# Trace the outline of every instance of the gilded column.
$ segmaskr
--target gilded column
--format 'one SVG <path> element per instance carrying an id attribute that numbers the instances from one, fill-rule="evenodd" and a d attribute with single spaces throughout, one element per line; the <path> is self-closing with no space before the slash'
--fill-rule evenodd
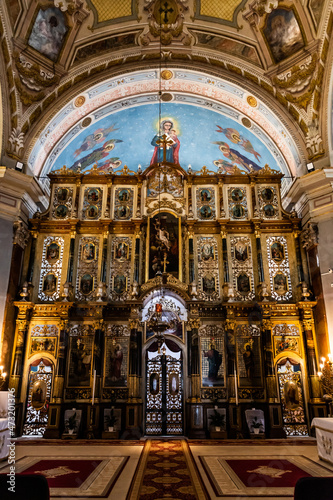
<path id="1" fill-rule="evenodd" d="M 14 350 L 14 354 L 9 385 L 10 388 L 15 388 L 15 398 L 19 402 L 22 383 L 23 367 L 27 333 L 28 329 L 30 311 L 33 307 L 34 303 L 22 301 L 23 302 L 14 302 L 14 304 L 19 310 L 16 322 L 16 330 Z"/>
<path id="2" fill-rule="evenodd" d="M 278 396 L 277 393 L 276 380 L 274 370 L 274 358 L 272 340 L 272 322 L 269 316 L 269 311 L 264 311 L 264 318 L 262 322 L 262 337 L 264 356 L 264 372 L 266 385 L 267 397 L 269 403 L 275 403 Z"/>
<path id="3" fill-rule="evenodd" d="M 188 332 L 188 373 L 191 378 L 191 393 L 190 402 L 192 403 L 201 402 L 200 391 L 200 364 L 199 341 L 199 337 L 198 330 L 200 326 L 200 319 L 197 318 L 189 320 L 189 325 L 190 329 Z"/>
<path id="4" fill-rule="evenodd" d="M 233 395 L 236 399 L 235 375 L 237 372 L 236 344 L 235 333 L 236 322 L 233 317 L 226 319 L 225 324 L 225 329 L 227 337 L 227 381 L 228 395 Z"/>
<path id="5" fill-rule="evenodd" d="M 138 319 L 130 319 L 129 323 L 130 331 L 130 338 L 129 361 L 129 371 L 128 369 L 129 377 L 128 383 L 129 391 L 129 401 L 133 403 L 136 402 L 141 402 L 140 387 L 140 383 L 142 367 L 142 333 L 140 330 L 141 325 Z"/>
<path id="6" fill-rule="evenodd" d="M 308 302 L 301 302 L 297 305 L 302 311 L 302 321 L 304 344 L 306 352 L 310 396 L 312 400 L 317 399 L 321 397 L 320 382 L 318 375 L 318 364 L 315 339 L 314 334 L 314 326 L 313 311 L 312 309 L 317 303 L 306 301 Z"/>

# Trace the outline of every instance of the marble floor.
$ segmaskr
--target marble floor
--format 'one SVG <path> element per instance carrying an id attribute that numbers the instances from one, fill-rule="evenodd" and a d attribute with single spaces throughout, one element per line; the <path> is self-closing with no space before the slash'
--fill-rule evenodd
<path id="1" fill-rule="evenodd" d="M 260 444 L 238 440 L 233 442 L 229 440 L 225 442 L 199 441 L 188 440 L 189 458 L 194 465 L 192 474 L 197 476 L 191 480 L 194 486 L 199 479 L 202 486 L 196 497 L 200 499 L 205 497 L 214 500 L 218 499 L 231 500 L 242 500 L 247 497 L 253 500 L 292 500 L 293 496 L 247 496 L 243 493 L 239 496 L 216 495 L 216 487 L 214 491 L 207 469 L 203 465 L 203 458 L 208 463 L 213 461 L 217 463 L 225 458 L 268 457 L 299 457 L 313 464 L 314 473 L 318 465 L 326 469 L 324 474 L 333 476 L 333 466 L 319 460 L 315 441 L 312 437 L 307 440 L 276 440 L 276 443 L 269 442 Z M 71 458 L 94 457 L 107 458 L 125 456 L 129 458 L 116 480 L 111 492 L 107 498 L 113 500 L 126 500 L 130 491 L 130 487 L 136 471 L 139 470 L 140 459 L 143 455 L 145 440 L 137 441 L 132 445 L 130 441 L 114 442 L 116 443 L 102 441 L 67 443 L 56 441 L 35 440 L 30 443 L 28 439 L 25 443 L 17 443 L 16 448 L 16 459 L 19 464 L 23 457 L 37 457 L 54 458 L 67 456 Z M 6 472 L 7 462 L 0 462 L 0 472 Z M 67 500 L 82 500 L 87 497 L 67 497 Z M 92 500 L 97 500 L 97 497 L 88 497 Z M 167 493 L 163 498 L 171 498 Z M 137 498 L 145 498 L 138 494 Z"/>

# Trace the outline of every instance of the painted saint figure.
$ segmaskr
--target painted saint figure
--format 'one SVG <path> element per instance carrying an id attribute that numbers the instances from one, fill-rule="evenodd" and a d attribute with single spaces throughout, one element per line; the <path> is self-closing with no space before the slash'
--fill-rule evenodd
<path id="1" fill-rule="evenodd" d="M 120 344 L 117 344 L 110 354 L 110 377 L 112 382 L 119 381 L 121 378 L 121 369 L 123 358 L 123 353 L 122 348 Z"/>
<path id="2" fill-rule="evenodd" d="M 254 378 L 254 371 L 255 367 L 254 354 L 250 344 L 247 343 L 245 346 L 245 351 L 243 354 L 243 358 L 246 371 L 247 378 L 251 380 Z"/>
<path id="3" fill-rule="evenodd" d="M 216 381 L 218 377 L 218 373 L 220 366 L 222 363 L 222 354 L 219 353 L 216 349 L 214 344 L 212 343 L 209 350 L 207 351 L 203 351 L 203 353 L 204 357 L 208 358 L 209 367 L 208 376 L 208 380 L 212 382 Z"/>
<path id="4" fill-rule="evenodd" d="M 155 163 L 163 161 L 163 145 L 158 143 L 162 138 L 165 134 L 167 142 L 171 142 L 166 147 L 166 161 L 170 163 L 179 164 L 179 154 L 180 142 L 177 136 L 176 131 L 173 127 L 173 121 L 166 119 L 161 122 L 160 129 L 160 134 L 155 135 L 151 143 L 155 147 L 153 155 L 150 163 L 151 165 Z"/>

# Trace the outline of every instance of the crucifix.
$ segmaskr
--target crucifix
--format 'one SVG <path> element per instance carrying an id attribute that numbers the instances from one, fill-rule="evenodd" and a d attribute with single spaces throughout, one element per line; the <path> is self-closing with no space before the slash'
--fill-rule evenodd
<path id="1" fill-rule="evenodd" d="M 166 265 L 169 264 L 169 261 L 167 261 L 167 254 L 168 253 L 164 252 L 163 263 L 163 271 L 165 274 L 166 270 Z"/>
<path id="2" fill-rule="evenodd" d="M 163 134 L 161 138 L 156 141 L 156 143 L 158 146 L 163 148 L 163 162 L 166 162 L 166 151 L 167 147 L 172 145 L 174 142 L 172 139 L 168 138 L 169 137 L 165 134 Z"/>
<path id="3" fill-rule="evenodd" d="M 172 7 L 169 7 L 168 2 L 164 2 L 163 7 L 161 6 L 159 10 L 159 14 L 160 12 L 162 18 L 162 14 L 164 14 L 164 18 L 163 20 L 165 24 L 168 23 L 169 13 L 171 14 L 173 11 Z"/>

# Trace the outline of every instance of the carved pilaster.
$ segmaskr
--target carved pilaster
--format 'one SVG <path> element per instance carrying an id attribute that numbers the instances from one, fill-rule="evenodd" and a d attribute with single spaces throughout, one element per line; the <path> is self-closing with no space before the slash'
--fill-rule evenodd
<path id="1" fill-rule="evenodd" d="M 307 355 L 307 364 L 309 380 L 309 384 L 310 394 L 311 398 L 320 398 L 321 395 L 320 390 L 320 383 L 318 375 L 318 366 L 316 348 L 314 334 L 314 323 L 312 307 L 316 304 L 315 303 L 307 302 L 302 302 L 298 304 L 298 306 L 302 313 L 302 326 L 304 338 L 304 344 Z"/>

